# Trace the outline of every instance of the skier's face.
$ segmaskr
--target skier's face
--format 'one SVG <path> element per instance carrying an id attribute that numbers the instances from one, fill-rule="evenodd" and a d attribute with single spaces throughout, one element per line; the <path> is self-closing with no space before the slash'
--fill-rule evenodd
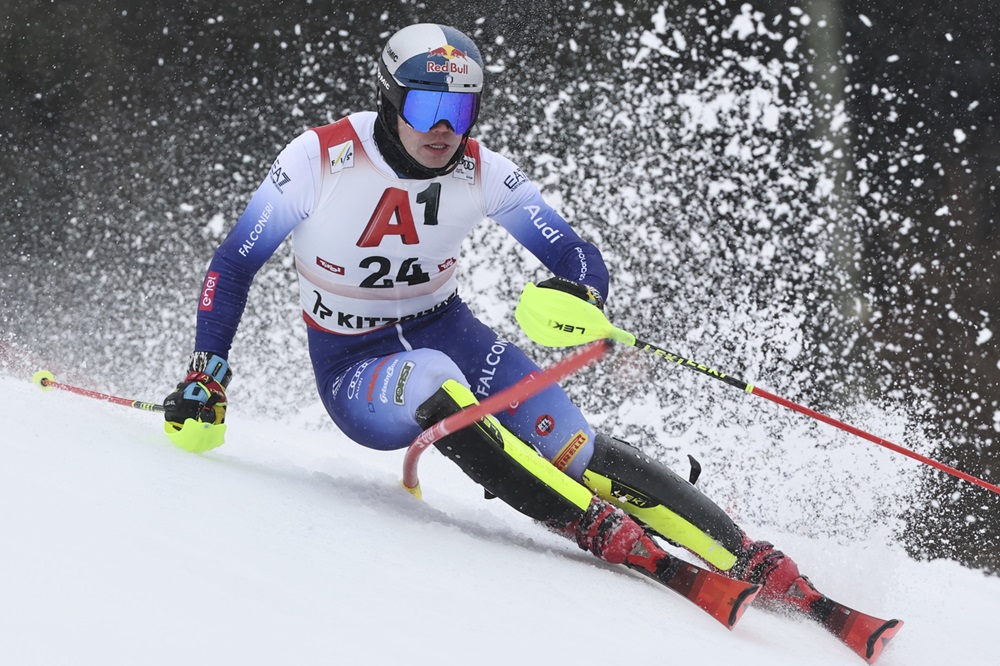
<path id="1" fill-rule="evenodd" d="M 423 166 L 432 169 L 445 167 L 452 158 L 461 142 L 462 137 L 456 134 L 446 121 L 440 121 L 427 132 L 419 132 L 407 124 L 401 117 L 397 117 L 399 137 L 403 146 L 411 157 Z"/>

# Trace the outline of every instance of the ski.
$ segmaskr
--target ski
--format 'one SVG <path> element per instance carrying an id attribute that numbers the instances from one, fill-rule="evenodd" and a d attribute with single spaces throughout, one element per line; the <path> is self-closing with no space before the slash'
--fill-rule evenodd
<path id="1" fill-rule="evenodd" d="M 902 627 L 904 623 L 897 619 L 885 620 L 861 612 L 832 600 L 825 596 L 812 603 L 809 616 L 820 623 L 828 631 L 836 636 L 847 646 L 869 664 L 873 664 L 878 659 L 889 642 Z"/>
<path id="2" fill-rule="evenodd" d="M 652 572 L 641 566 L 629 564 L 629 568 L 639 572 L 685 597 L 728 628 L 732 629 L 759 592 L 760 586 L 735 580 L 689 563 L 668 554 L 657 562 L 656 569 Z"/>
<path id="3" fill-rule="evenodd" d="M 763 608 L 800 616 L 805 616 L 817 622 L 868 663 L 873 664 L 878 659 L 889 642 L 903 626 L 903 622 L 897 619 L 887 620 L 863 613 L 833 600 L 819 592 L 805 576 L 799 576 L 783 597 L 762 599 L 760 604 Z"/>

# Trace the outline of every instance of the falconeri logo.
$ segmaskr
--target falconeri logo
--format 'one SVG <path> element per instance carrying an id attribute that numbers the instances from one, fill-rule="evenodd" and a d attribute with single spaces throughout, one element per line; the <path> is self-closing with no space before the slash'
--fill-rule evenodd
<path id="1" fill-rule="evenodd" d="M 331 174 L 334 174 L 346 168 L 352 168 L 354 165 L 354 143 L 352 139 L 348 141 L 328 148 L 328 152 L 331 168 Z"/>
<path id="2" fill-rule="evenodd" d="M 274 209 L 273 203 L 267 202 L 265 206 L 253 228 L 249 232 L 238 251 L 242 257 L 247 257 L 265 230 L 269 221 L 270 216 Z"/>

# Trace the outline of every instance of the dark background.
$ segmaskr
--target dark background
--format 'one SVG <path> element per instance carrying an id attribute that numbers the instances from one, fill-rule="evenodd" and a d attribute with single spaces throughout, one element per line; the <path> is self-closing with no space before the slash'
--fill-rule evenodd
<path id="1" fill-rule="evenodd" d="M 457 3 L 284 1 L 252 4 L 200 0 L 156 8 L 140 1 L 6 2 L 0 3 L 0 147 L 4 155 L 0 186 L 0 358 L 10 372 L 23 372 L 27 359 L 43 359 L 69 377 L 96 378 L 128 388 L 169 387 L 189 350 L 193 321 L 190 303 L 212 250 L 282 145 L 302 130 L 372 106 L 371 61 L 389 33 L 413 21 L 439 21 L 475 34 L 489 63 L 499 65 L 480 127 L 492 146 L 523 158 L 542 151 L 563 159 L 600 120 L 583 112 L 609 100 L 618 111 L 641 110 L 654 97 L 642 77 L 670 76 L 695 88 L 734 47 L 746 57 L 793 59 L 800 72 L 786 87 L 809 97 L 823 122 L 792 124 L 774 144 L 788 164 L 804 164 L 803 180 L 815 184 L 813 167 L 832 179 L 834 191 L 817 209 L 846 230 L 835 272 L 798 272 L 799 255 L 790 255 L 783 297 L 751 280 L 750 300 L 827 304 L 803 319 L 810 341 L 803 356 L 787 361 L 792 397 L 834 412 L 857 393 L 910 415 L 940 460 L 1000 484 L 1000 368 L 995 329 L 1000 318 L 997 278 L 998 85 L 995 55 L 1000 9 L 990 2 L 756 2 L 757 23 L 776 33 L 734 42 L 716 38 L 745 9 L 733 2 Z M 921 477 L 921 500 L 905 511 L 901 538 L 915 556 L 948 557 L 996 571 L 1000 566 L 1000 502 L 990 493 L 933 472 Z M 684 30 L 700 26 L 699 55 L 637 70 L 621 66 L 637 46 L 625 38 L 656 24 L 658 15 Z M 738 236 L 761 238 L 738 214 L 706 214 L 690 223 L 720 232 L 720 254 L 738 274 Z M 729 194 L 730 209 L 766 205 L 767 174 Z M 639 125 L 617 143 L 625 158 L 638 156 L 655 136 L 655 126 Z M 258 305 L 261 329 L 296 312 L 284 294 Z M 563 104 L 550 133 L 532 129 L 558 92 L 570 90 L 577 105 Z M 596 186 L 565 194 L 566 210 L 586 219 L 586 195 L 605 192 Z M 800 237 L 802 220 L 791 220 L 766 232 L 790 246 Z M 680 287 L 668 281 L 648 295 L 658 312 Z M 642 177 L 653 189 L 684 171 L 677 165 Z M 604 215 L 588 222 L 611 244 L 620 240 Z M 676 212 L 663 208 L 649 225 L 669 229 Z M 583 163 L 580 176 L 623 185 Z M 702 175 L 732 167 L 722 159 L 700 165 Z M 681 192 L 698 193 L 697 176 L 677 181 Z M 553 166 L 527 164 L 535 177 L 555 174 Z M 294 278 L 285 271 L 261 279 L 290 285 Z M 698 198 L 681 195 L 684 206 L 697 207 Z M 787 36 L 795 36 L 800 48 L 787 50 Z M 677 318 L 673 334 L 683 335 L 685 323 Z M 684 281 L 684 263 L 671 272 Z"/>

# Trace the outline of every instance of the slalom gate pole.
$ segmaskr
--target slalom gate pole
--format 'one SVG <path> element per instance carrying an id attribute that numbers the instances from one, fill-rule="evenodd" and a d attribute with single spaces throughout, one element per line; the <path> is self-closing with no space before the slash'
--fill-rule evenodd
<path id="1" fill-rule="evenodd" d="M 35 373 L 33 379 L 34 383 L 44 390 L 57 389 L 66 391 L 92 398 L 149 412 L 164 412 L 163 406 L 159 404 L 124 398 L 105 394 L 90 390 L 56 382 L 51 372 L 42 370 Z"/>
<path id="2" fill-rule="evenodd" d="M 761 397 L 850 433 L 1000 495 L 1000 486 L 996 485 L 806 407 L 754 386 L 740 379 L 636 338 L 633 334 L 610 323 L 603 311 L 575 296 L 551 289 L 540 288 L 529 282 L 523 291 L 514 315 L 525 333 L 537 343 L 551 347 L 573 346 L 600 339 L 610 339 L 653 354 L 662 360 L 688 368 L 751 394 Z"/>
<path id="3" fill-rule="evenodd" d="M 481 402 L 455 413 L 436 423 L 419 435 L 409 446 L 404 459 L 403 486 L 416 497 L 421 497 L 417 467 L 420 455 L 438 440 L 507 407 L 513 403 L 522 401 L 538 393 L 552 384 L 595 362 L 605 354 L 610 345 L 609 341 L 601 339 L 585 346 L 537 374 L 531 374 L 513 385 L 490 396 Z"/>

